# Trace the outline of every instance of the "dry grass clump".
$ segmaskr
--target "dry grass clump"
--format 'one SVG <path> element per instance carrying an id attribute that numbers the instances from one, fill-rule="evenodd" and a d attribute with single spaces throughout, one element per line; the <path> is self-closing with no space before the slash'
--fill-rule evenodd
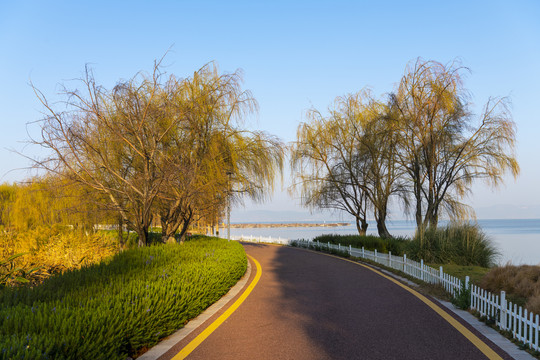
<path id="1" fill-rule="evenodd" d="M 481 281 L 480 286 L 492 292 L 499 292 L 503 290 L 507 293 L 509 300 L 523 306 L 528 310 L 536 314 L 540 314 L 540 266 L 526 265 L 517 266 L 513 265 L 507 265 L 503 267 L 496 267 L 489 271 Z"/>
<path id="2" fill-rule="evenodd" d="M 31 275 L 30 280 L 38 282 L 48 277 L 52 274 L 96 263 L 117 253 L 118 249 L 114 239 L 103 234 L 97 233 L 86 233 L 81 231 L 77 231 L 58 226 L 42 227 L 20 232 L 6 230 L 0 231 L 0 259 L 6 259 L 10 256 L 21 253 L 26 254 L 16 258 L 13 262 L 14 267 L 22 269 L 29 269 L 39 267 L 39 269 Z"/>

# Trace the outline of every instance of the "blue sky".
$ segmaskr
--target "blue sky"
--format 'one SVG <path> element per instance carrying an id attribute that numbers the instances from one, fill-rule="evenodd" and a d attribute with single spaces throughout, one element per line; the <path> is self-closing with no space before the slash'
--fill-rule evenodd
<path id="1" fill-rule="evenodd" d="M 9 171 L 28 166 L 28 161 L 8 150 L 13 148 L 30 156 L 39 155 L 39 149 L 23 146 L 27 135 L 27 124 L 40 118 L 41 107 L 29 85 L 30 80 L 51 100 L 58 100 L 59 83 L 75 86 L 70 80 L 81 76 L 86 63 L 93 67 L 98 81 L 109 89 L 120 79 L 131 78 L 138 70 L 150 71 L 154 60 L 172 48 L 165 60 L 166 71 L 185 78 L 210 61 L 216 61 L 222 71 L 231 72 L 241 68 L 244 73 L 244 88 L 252 91 L 260 106 L 258 115 L 252 118 L 249 127 L 268 131 L 287 141 L 294 140 L 297 127 L 310 107 L 325 110 L 335 97 L 370 87 L 377 96 L 391 91 L 401 77 L 408 62 L 420 57 L 446 63 L 458 57 L 472 71 L 464 84 L 472 93 L 477 113 L 490 96 L 510 96 L 513 104 L 513 115 L 518 127 L 517 155 L 523 172 L 518 180 L 509 179 L 504 187 L 493 193 L 481 183 L 474 187 L 474 195 L 466 201 L 476 207 L 504 204 L 531 206 L 540 204 L 540 179 L 539 154 L 540 116 L 537 108 L 540 100 L 540 2 L 536 1 L 468 1 L 297 1 L 196 2 L 180 1 L 0 1 L 0 144 L 0 181 L 18 181 L 27 176 L 27 171 Z M 273 201 L 258 207 L 276 210 L 297 208 L 297 201 L 278 190 Z M 36 135 L 36 128 L 31 126 L 28 131 Z"/>

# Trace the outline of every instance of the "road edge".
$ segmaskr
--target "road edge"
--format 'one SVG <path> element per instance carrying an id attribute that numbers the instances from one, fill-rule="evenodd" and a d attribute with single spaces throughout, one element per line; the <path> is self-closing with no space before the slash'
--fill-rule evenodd
<path id="1" fill-rule="evenodd" d="M 162 356 L 178 343 L 190 334 L 224 307 L 237 295 L 239 294 L 246 285 L 251 275 L 252 269 L 251 263 L 247 257 L 247 268 L 245 273 L 241 279 L 220 299 L 195 318 L 191 320 L 181 329 L 165 338 L 139 357 L 137 357 L 137 360 L 155 360 Z"/>
<path id="2" fill-rule="evenodd" d="M 434 300 L 441 305 L 441 307 L 451 312 L 473 328 L 513 358 L 517 360 L 535 360 L 536 358 L 531 355 L 526 351 L 522 350 L 515 344 L 511 341 L 495 330 L 489 327 L 467 311 L 457 309 L 449 302 L 430 296 L 432 300 Z M 369 269 L 379 271 L 381 275 L 393 278 L 395 281 L 400 282 L 402 287 L 408 287 L 415 292 L 418 285 L 411 281 L 394 273 L 371 263 L 365 263 L 361 261 L 357 261 L 326 253 L 298 247 L 292 247 L 300 250 L 307 251 L 340 259 L 349 262 L 355 263 Z"/>

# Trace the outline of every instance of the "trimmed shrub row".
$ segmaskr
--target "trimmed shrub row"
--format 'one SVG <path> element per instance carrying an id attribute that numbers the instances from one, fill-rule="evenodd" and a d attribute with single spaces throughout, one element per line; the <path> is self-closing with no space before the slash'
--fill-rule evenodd
<path id="1" fill-rule="evenodd" d="M 125 359 L 129 356 L 135 357 L 143 347 L 151 347 L 164 337 L 183 327 L 186 322 L 197 315 L 227 292 L 246 271 L 247 261 L 243 248 L 239 243 L 213 238 L 198 238 L 187 242 L 183 245 L 171 244 L 134 249 L 123 252 L 97 265 L 92 265 L 51 277 L 36 287 L 3 288 L 0 292 L 0 358 L 35 359 Z"/>
<path id="2" fill-rule="evenodd" d="M 395 256 L 403 255 L 405 249 L 408 241 L 406 238 L 401 237 L 385 238 L 381 238 L 377 236 L 369 235 L 364 236 L 356 235 L 341 235 L 332 234 L 328 235 L 322 235 L 314 238 L 313 241 L 316 242 L 318 241 L 322 243 L 340 244 L 346 246 L 352 245 L 352 247 L 361 248 L 363 247 L 367 250 L 376 251 L 385 253 L 392 252 Z"/>

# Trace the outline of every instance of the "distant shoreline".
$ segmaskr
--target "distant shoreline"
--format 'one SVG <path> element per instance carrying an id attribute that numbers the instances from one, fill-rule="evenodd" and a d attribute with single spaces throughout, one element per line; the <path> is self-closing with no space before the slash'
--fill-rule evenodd
<path id="1" fill-rule="evenodd" d="M 300 227 L 336 227 L 349 226 L 351 223 L 341 222 L 337 222 L 333 223 L 244 223 L 230 224 L 230 228 L 279 228 Z"/>

